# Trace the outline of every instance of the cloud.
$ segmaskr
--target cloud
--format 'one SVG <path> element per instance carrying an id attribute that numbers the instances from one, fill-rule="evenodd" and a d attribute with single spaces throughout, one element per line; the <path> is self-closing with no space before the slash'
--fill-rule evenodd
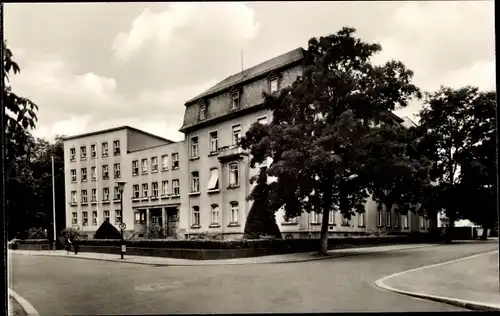
<path id="1" fill-rule="evenodd" d="M 53 140 L 57 134 L 69 136 L 123 125 L 131 125 L 149 132 L 174 140 L 182 140 L 184 135 L 177 131 L 182 125 L 184 110 L 184 102 L 195 95 L 201 93 L 218 82 L 214 78 L 202 83 L 163 89 L 142 89 L 135 97 L 127 97 L 117 89 L 117 81 L 113 78 L 99 75 L 93 72 L 79 74 L 71 64 L 59 58 L 45 56 L 38 61 L 26 62 L 21 76 L 14 76 L 12 83 L 14 91 L 19 94 L 30 98 L 40 107 L 38 125 L 33 135 Z"/>
<path id="2" fill-rule="evenodd" d="M 258 29 L 258 25 L 254 20 L 254 12 L 243 3 L 198 3 L 188 2 L 184 3 L 172 3 L 167 10 L 155 14 L 146 8 L 133 22 L 130 30 L 117 35 L 112 45 L 117 60 L 124 62 L 139 55 L 143 51 L 152 49 L 159 55 L 163 56 L 175 53 L 178 57 L 189 51 L 197 41 L 201 40 L 205 41 L 216 40 L 223 45 L 229 43 L 238 44 L 254 37 Z"/>

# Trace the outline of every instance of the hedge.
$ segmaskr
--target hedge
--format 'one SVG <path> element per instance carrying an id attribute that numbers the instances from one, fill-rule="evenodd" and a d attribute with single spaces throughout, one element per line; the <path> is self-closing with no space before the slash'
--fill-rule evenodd
<path id="1" fill-rule="evenodd" d="M 318 249 L 320 244 L 318 239 L 301 239 L 279 240 L 267 239 L 251 240 L 169 240 L 157 239 L 159 240 L 125 240 L 124 243 L 127 247 L 148 248 L 192 249 L 245 249 L 268 248 L 288 249 L 292 248 L 297 250 L 306 249 Z M 418 242 L 424 240 L 430 239 L 431 235 L 425 234 L 427 236 L 368 236 L 352 237 L 332 238 L 328 240 L 329 247 L 347 244 L 351 245 L 372 244 L 381 244 L 399 242 Z M 112 239 L 98 240 L 94 238 L 89 240 L 81 240 L 79 245 L 86 246 L 120 246 L 121 240 Z"/>

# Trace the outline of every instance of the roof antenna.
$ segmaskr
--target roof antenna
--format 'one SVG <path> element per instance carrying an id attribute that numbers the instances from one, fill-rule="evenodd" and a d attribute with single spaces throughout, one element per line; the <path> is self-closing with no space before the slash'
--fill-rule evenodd
<path id="1" fill-rule="evenodd" d="M 241 72 L 243 77 L 243 69 L 244 71 L 243 64 L 243 50 L 241 50 Z"/>

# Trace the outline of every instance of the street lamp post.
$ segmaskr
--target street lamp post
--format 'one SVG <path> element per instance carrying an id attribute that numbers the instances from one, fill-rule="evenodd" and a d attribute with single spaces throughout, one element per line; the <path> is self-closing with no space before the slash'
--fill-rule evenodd
<path id="1" fill-rule="evenodd" d="M 120 194 L 120 203 L 121 221 L 119 225 L 121 235 L 120 248 L 121 259 L 125 258 L 124 257 L 124 253 L 126 252 L 126 248 L 124 244 L 123 232 L 126 228 L 126 224 L 123 221 L 124 216 L 123 207 L 123 194 L 126 181 L 118 181 L 117 184 L 118 190 Z"/>

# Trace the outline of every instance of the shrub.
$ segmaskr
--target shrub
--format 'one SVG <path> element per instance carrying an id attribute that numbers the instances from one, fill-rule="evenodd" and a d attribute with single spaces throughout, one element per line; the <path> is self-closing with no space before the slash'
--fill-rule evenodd
<path id="1" fill-rule="evenodd" d="M 121 239 L 121 233 L 108 221 L 104 221 L 101 225 L 97 230 L 94 236 L 94 239 Z"/>
<path id="2" fill-rule="evenodd" d="M 27 239 L 47 239 L 47 234 L 46 230 L 40 227 L 41 228 L 31 228 L 28 230 Z"/>

